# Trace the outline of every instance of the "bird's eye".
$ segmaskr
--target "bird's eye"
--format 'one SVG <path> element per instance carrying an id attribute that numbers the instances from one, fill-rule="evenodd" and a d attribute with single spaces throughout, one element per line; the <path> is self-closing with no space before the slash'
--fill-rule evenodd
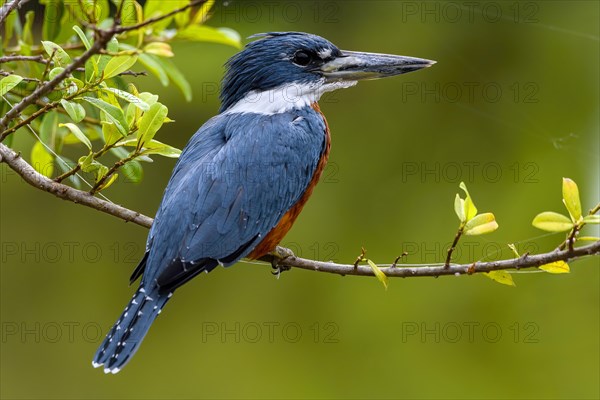
<path id="1" fill-rule="evenodd" d="M 305 51 L 301 50 L 295 53 L 293 60 L 294 63 L 301 66 L 305 66 L 309 64 L 312 60 L 311 54 Z"/>

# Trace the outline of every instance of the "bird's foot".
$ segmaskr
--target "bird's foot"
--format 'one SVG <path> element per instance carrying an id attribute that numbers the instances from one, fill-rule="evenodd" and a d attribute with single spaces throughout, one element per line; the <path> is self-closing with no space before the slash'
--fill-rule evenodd
<path id="1" fill-rule="evenodd" d="M 281 273 L 287 271 L 291 269 L 291 267 L 283 265 L 280 265 L 282 261 L 286 260 L 286 259 L 295 257 L 294 253 L 289 249 L 282 247 L 278 246 L 268 255 L 272 256 L 271 264 L 272 266 L 272 274 L 277 276 L 278 279 Z"/>

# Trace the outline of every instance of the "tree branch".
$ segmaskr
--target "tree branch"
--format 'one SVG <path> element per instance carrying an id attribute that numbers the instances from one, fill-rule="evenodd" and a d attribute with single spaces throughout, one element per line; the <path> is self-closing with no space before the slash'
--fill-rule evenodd
<path id="1" fill-rule="evenodd" d="M 0 64 L 8 62 L 22 61 L 35 62 L 45 64 L 49 63 L 48 62 L 44 57 L 40 55 L 34 56 L 16 55 L 12 55 L 14 56 L 8 56 L 0 57 Z"/>
<path id="2" fill-rule="evenodd" d="M 432 265 L 426 266 L 378 265 L 387 277 L 420 277 L 427 276 L 434 277 L 448 275 L 467 275 L 498 270 L 530 268 L 557 261 L 566 261 L 600 253 L 600 241 L 596 241 L 590 245 L 535 255 L 527 255 L 517 258 L 505 260 L 486 262 L 477 262 L 468 264 Z M 86 192 L 78 190 L 52 180 L 40 174 L 18 154 L 6 146 L 0 143 L 0 161 L 5 163 L 16 172 L 28 183 L 37 188 L 48 192 L 60 198 L 81 204 L 147 228 L 151 227 L 153 219 L 137 212 L 97 198 Z M 297 268 L 340 275 L 375 276 L 370 266 L 317 261 L 293 256 L 289 250 L 278 247 L 274 255 L 265 256 L 260 260 L 273 263 L 280 267 Z"/>
<path id="3" fill-rule="evenodd" d="M 399 264 L 395 266 L 389 265 L 378 265 L 383 273 L 389 277 L 436 277 L 446 275 L 468 275 L 499 270 L 531 268 L 557 261 L 565 261 L 600 253 L 600 240 L 589 245 L 562 251 L 555 250 L 551 252 L 535 255 L 529 255 L 513 259 L 485 262 L 478 262 L 466 264 L 452 264 L 447 267 L 443 264 L 427 266 L 410 267 Z M 264 261 L 276 262 L 278 266 L 288 267 L 342 275 L 375 276 L 371 266 L 347 264 L 341 264 L 311 260 L 293 256 L 280 259 L 271 255 L 263 258 Z M 283 249 L 278 249 L 279 253 Z"/>
<path id="4" fill-rule="evenodd" d="M 80 56 L 73 60 L 64 70 L 51 80 L 39 87 L 32 93 L 28 96 L 24 98 L 7 112 L 0 120 L 0 131 L 4 131 L 11 120 L 18 116 L 28 105 L 33 104 L 43 96 L 51 91 L 79 67 L 83 65 L 90 58 L 104 48 L 114 35 L 113 30 L 103 31 L 105 30 L 97 30 L 97 39 L 91 47 Z M 0 137 L 0 142 L 9 134 L 7 130 Z"/>
<path id="5" fill-rule="evenodd" d="M 0 9 L 0 27 L 3 27 L 2 23 L 3 24 L 6 18 L 15 8 L 19 7 L 28 1 L 29 0 L 9 0 L 5 4 L 4 3 Z"/>
<path id="6" fill-rule="evenodd" d="M 39 173 L 17 153 L 5 145 L 0 143 L 0 161 L 5 163 L 20 176 L 24 181 L 37 188 L 50 193 L 60 198 L 90 207 L 97 210 L 117 217 L 126 221 L 130 221 L 150 229 L 152 223 L 152 219 L 138 212 L 133 211 L 118 205 L 97 198 L 86 192 L 78 190 L 63 184 L 55 182 Z"/>

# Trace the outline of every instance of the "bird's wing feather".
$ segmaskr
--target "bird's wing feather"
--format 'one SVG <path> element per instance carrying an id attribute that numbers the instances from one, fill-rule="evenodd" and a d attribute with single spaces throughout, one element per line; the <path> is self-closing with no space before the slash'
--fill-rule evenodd
<path id="1" fill-rule="evenodd" d="M 276 115 L 238 114 L 219 115 L 205 124 L 188 143 L 177 164 L 163 198 L 148 240 L 149 255 L 143 281 L 156 279 L 159 284 L 174 289 L 198 273 L 213 268 L 219 263 L 230 265 L 249 253 L 304 193 L 315 171 L 325 143 L 325 126 L 322 117 L 310 108 Z"/>

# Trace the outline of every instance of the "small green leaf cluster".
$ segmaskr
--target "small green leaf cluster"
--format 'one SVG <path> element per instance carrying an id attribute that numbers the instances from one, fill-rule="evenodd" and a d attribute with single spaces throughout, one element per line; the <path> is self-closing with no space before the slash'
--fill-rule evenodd
<path id="1" fill-rule="evenodd" d="M 461 182 L 459 186 L 465 193 L 464 199 L 457 193 L 455 199 L 454 206 L 455 212 L 461 222 L 453 245 L 448 252 L 448 257 L 445 264 L 449 265 L 451 254 L 462 235 L 480 235 L 490 233 L 498 229 L 498 225 L 496 221 L 493 213 L 489 213 L 478 214 L 478 210 L 473 201 L 464 182 Z M 485 276 L 499 283 L 514 286 L 514 282 L 511 275 L 505 271 L 500 270 L 498 271 L 492 271 L 484 273 Z"/>
<path id="2" fill-rule="evenodd" d="M 459 232 L 465 235 L 481 235 L 495 231 L 498 227 L 495 217 L 492 213 L 488 213 L 478 214 L 478 211 L 463 181 L 459 186 L 465 193 L 466 197 L 464 199 L 457 193 L 455 198 L 454 207 L 456 213 L 460 221 Z"/>
<path id="3" fill-rule="evenodd" d="M 543 212 L 537 215 L 532 221 L 532 225 L 539 229 L 550 232 L 569 232 L 566 242 L 571 248 L 576 240 L 590 240 L 595 241 L 600 239 L 596 237 L 577 237 L 577 235 L 586 224 L 600 224 L 600 216 L 596 214 L 600 208 L 600 204 L 590 211 L 588 215 L 583 216 L 578 186 L 574 181 L 568 178 L 563 178 L 562 185 L 562 201 L 568 211 L 568 216 L 556 212 L 550 211 Z"/>
<path id="4" fill-rule="evenodd" d="M 91 49 L 98 38 L 97 29 L 127 28 L 114 35 L 104 49 L 100 49 L 80 68 L 69 74 L 49 93 L 27 107 L 1 134 L 5 144 L 10 146 L 14 135 L 33 133 L 36 139 L 30 153 L 31 164 L 41 173 L 60 182 L 67 179 L 76 187 L 81 187 L 80 172 L 93 176 L 92 194 L 108 188 L 119 177 L 117 171 L 123 171 L 131 182 L 139 182 L 142 178 L 142 162 L 151 162 L 153 156 L 178 157 L 181 151 L 154 138 L 165 123 L 173 122 L 168 115 L 168 109 L 155 94 L 138 89 L 141 74 L 151 73 L 165 86 L 172 84 L 178 88 L 187 101 L 191 101 L 192 91 L 187 79 L 171 60 L 174 54 L 170 43 L 177 40 L 211 42 L 240 47 L 240 35 L 229 29 L 204 26 L 215 1 L 208 1 L 197 7 L 188 7 L 189 0 L 147 1 L 143 6 L 135 0 L 85 0 L 69 4 L 59 0 L 46 0 L 41 2 L 45 7 L 40 39 L 36 40 L 34 32 L 34 11 L 27 11 L 23 24 L 15 10 L 5 20 L 0 56 L 3 60 L 0 72 L 0 116 L 4 115 L 16 104 L 31 94 L 39 87 L 56 78 L 83 53 Z"/>

